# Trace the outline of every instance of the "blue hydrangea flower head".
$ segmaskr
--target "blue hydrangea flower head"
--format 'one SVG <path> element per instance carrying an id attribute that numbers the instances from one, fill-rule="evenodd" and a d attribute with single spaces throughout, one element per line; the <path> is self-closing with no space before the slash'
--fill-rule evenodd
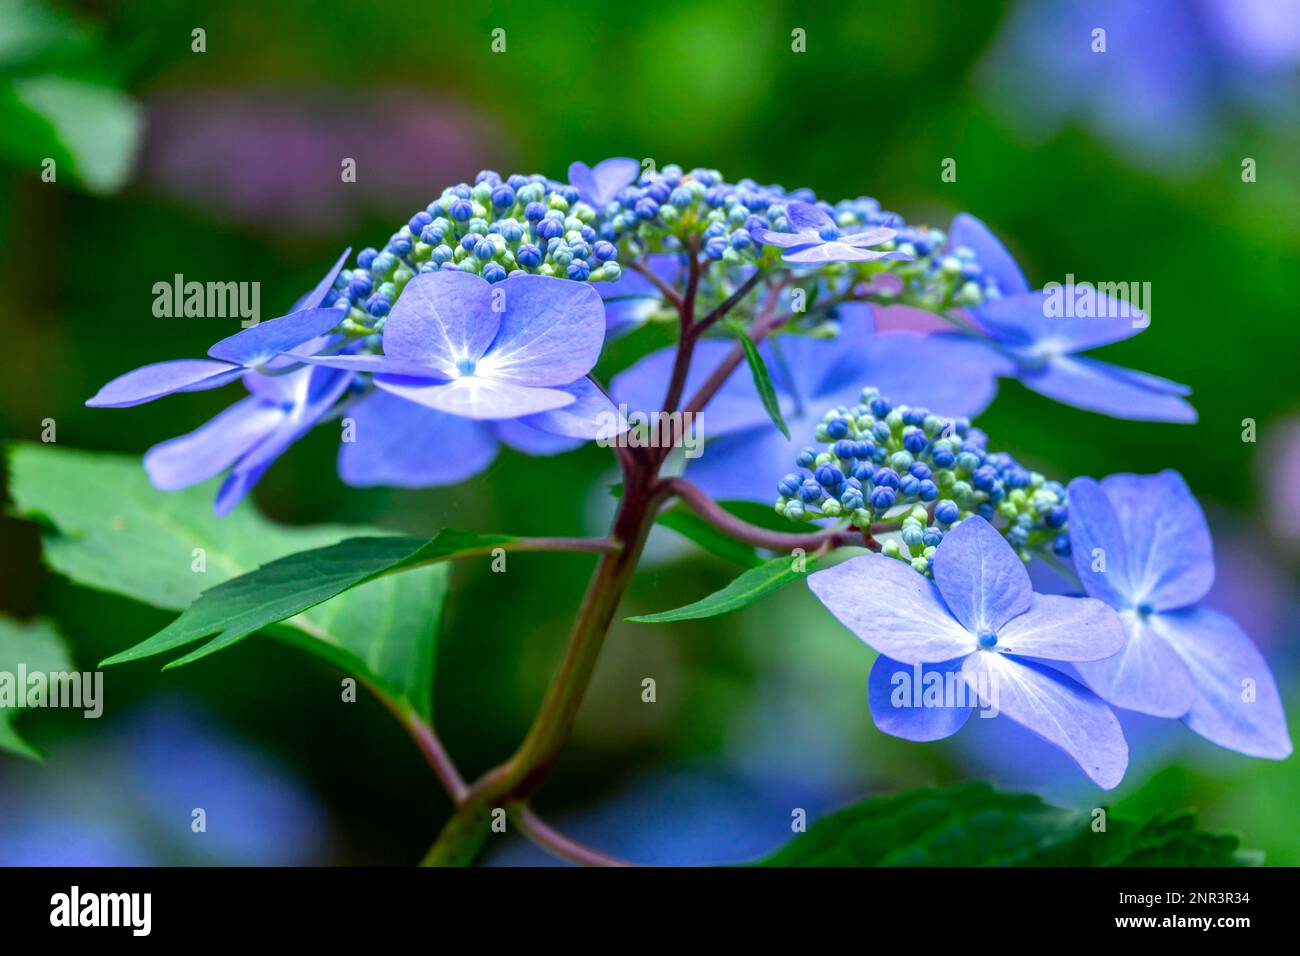
<path id="1" fill-rule="evenodd" d="M 1166 471 L 1153 475 L 1114 474 L 1101 481 L 1080 477 L 1069 484 L 1070 515 L 1069 532 L 1076 570 L 1086 592 L 1117 609 L 1130 639 L 1122 652 L 1110 659 L 1077 666 L 1082 677 L 1096 692 L 1115 706 L 1161 717 L 1181 718 L 1192 730 L 1214 743 L 1252 756 L 1282 759 L 1293 753 L 1278 689 L 1268 664 L 1248 636 L 1230 618 L 1201 605 L 1214 580 L 1211 536 L 1203 513 L 1178 472 Z"/>
<path id="2" fill-rule="evenodd" d="M 1113 656 L 1125 645 L 1125 632 L 1117 614 L 1100 600 L 1033 593 L 1025 566 L 1006 541 L 983 518 L 967 518 L 946 535 L 935 556 L 933 581 L 895 560 L 878 554 L 858 557 L 808 576 L 809 588 L 850 631 L 880 653 L 869 678 L 869 698 L 874 721 L 886 733 L 918 741 L 940 740 L 960 730 L 974 707 L 954 700 L 939 706 L 899 707 L 890 702 L 893 675 L 912 670 L 960 678 L 979 702 L 1033 731 L 1068 754 L 1095 783 L 1107 790 L 1119 784 L 1127 767 L 1128 749 L 1119 724 L 1109 707 L 1093 692 L 1045 662 L 1091 661 Z"/>

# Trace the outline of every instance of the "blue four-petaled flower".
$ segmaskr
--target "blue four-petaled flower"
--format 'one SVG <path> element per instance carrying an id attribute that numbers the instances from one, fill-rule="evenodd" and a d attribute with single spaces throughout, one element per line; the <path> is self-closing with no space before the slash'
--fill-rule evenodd
<path id="1" fill-rule="evenodd" d="M 1284 758 L 1293 751 L 1278 690 L 1268 665 L 1251 640 L 1230 618 L 1201 605 L 1214 580 L 1211 536 L 1204 515 L 1180 475 L 1166 470 L 1156 475 L 1114 474 L 1098 482 L 1086 477 L 1073 480 L 1068 487 L 1070 539 L 1076 570 L 1087 593 L 1118 609 L 1129 638 L 1122 652 L 1109 659 L 1075 665 L 1085 681 L 1114 706 L 1163 717 L 1181 718 L 1192 730 L 1219 745 L 1257 757 Z"/>
<path id="2" fill-rule="evenodd" d="M 1127 766 L 1128 750 L 1120 725 L 1107 704 L 1080 683 L 1045 662 L 1092 661 L 1112 656 L 1124 646 L 1126 632 L 1115 611 L 1097 599 L 1034 594 L 1024 564 L 1004 538 L 984 519 L 972 516 L 944 537 L 933 558 L 933 582 L 898 559 L 878 554 L 857 557 L 808 577 L 813 594 L 853 633 L 880 653 L 869 678 L 869 699 L 874 720 L 884 733 L 926 742 L 953 735 L 966 723 L 976 702 L 1012 719 L 1066 752 L 1098 786 L 1110 790 L 1120 782 Z M 916 665 L 926 674 L 958 675 L 968 690 L 938 706 L 898 707 L 891 700 L 896 674 L 910 674 Z"/>
<path id="3" fill-rule="evenodd" d="M 909 260 L 913 257 L 898 251 L 887 251 L 870 248 L 892 241 L 897 233 L 893 228 L 877 226 L 844 235 L 829 214 L 819 206 L 811 203 L 795 201 L 789 203 L 785 212 L 790 231 L 780 232 L 757 226 L 750 229 L 751 238 L 760 243 L 781 248 L 784 262 L 800 265 L 812 265 L 835 262 L 866 262 L 884 259 Z"/>

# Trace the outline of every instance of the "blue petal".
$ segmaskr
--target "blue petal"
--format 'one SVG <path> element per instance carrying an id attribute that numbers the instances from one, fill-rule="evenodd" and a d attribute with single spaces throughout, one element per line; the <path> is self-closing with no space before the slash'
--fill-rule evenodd
<path id="1" fill-rule="evenodd" d="M 1068 405 L 1122 419 L 1182 423 L 1193 423 L 1198 419 L 1195 409 L 1177 394 L 1166 390 L 1149 388 L 1130 375 L 1128 370 L 1091 359 L 1061 356 L 1051 360 L 1043 369 L 1019 371 L 1018 377 L 1026 387 Z"/>
<path id="2" fill-rule="evenodd" d="M 598 386 L 588 378 L 583 378 L 557 389 L 573 396 L 573 403 L 557 409 L 523 417 L 518 420 L 525 427 L 569 439 L 566 444 L 552 442 L 552 448 L 575 448 L 584 441 L 600 439 L 611 440 L 627 430 L 628 425 L 612 402 Z"/>
<path id="3" fill-rule="evenodd" d="M 934 584 L 902 561 L 878 553 L 853 558 L 833 567 L 810 574 L 808 586 L 835 617 L 859 638 L 881 653 L 905 663 L 939 663 L 969 654 L 978 648 L 975 638 L 952 617 Z"/>
<path id="4" fill-rule="evenodd" d="M 640 164 L 633 158 L 617 157 L 602 161 L 592 168 L 581 162 L 572 163 L 569 168 L 569 183 L 578 189 L 582 200 L 599 210 L 615 197 L 622 189 L 634 183 L 640 174 Z"/>
<path id="5" fill-rule="evenodd" d="M 595 364 L 604 342 L 605 328 L 604 306 L 596 290 L 588 283 L 537 275 L 521 275 L 508 278 L 492 287 L 491 292 L 504 308 L 499 329 L 489 348 L 479 361 L 477 375 L 512 384 L 544 387 L 565 385 L 586 375 Z"/>
<path id="6" fill-rule="evenodd" d="M 1125 543 L 1131 591 L 1136 604 L 1147 604 L 1156 610 L 1171 610 L 1195 604 L 1209 593 L 1215 574 L 1212 539 L 1203 511 L 1180 474 L 1172 469 L 1154 475 L 1142 476 L 1125 473 L 1109 475 L 1101 481 L 1101 487 L 1115 510 Z"/>
<path id="7" fill-rule="evenodd" d="M 341 443 L 338 464 L 339 475 L 345 483 L 355 486 L 385 485 L 403 487 L 422 487 L 454 484 L 472 477 L 486 469 L 496 457 L 498 445 L 492 425 L 433 410 L 377 389 L 357 403 L 348 413 L 355 423 L 354 441 Z"/>
<path id="8" fill-rule="evenodd" d="M 973 310 L 980 324 L 1001 341 L 1035 356 L 1049 356 L 1077 352 L 1126 339 L 1144 330 L 1150 322 L 1140 310 L 1101 294 L 1096 294 L 1096 315 L 1084 317 L 1062 314 L 1057 302 L 1072 291 L 1064 287 L 1058 295 L 1049 290 L 1040 290 L 989 300 Z"/>
<path id="9" fill-rule="evenodd" d="M 208 350 L 209 357 L 246 366 L 253 366 L 265 363 L 335 328 L 346 315 L 342 310 L 334 308 L 310 308 L 258 324 L 219 341 Z"/>
<path id="10" fill-rule="evenodd" d="M 263 441 L 284 421 L 285 411 L 250 397 L 237 402 L 194 431 L 154 446 L 144 455 L 144 466 L 152 484 L 161 490 L 176 490 L 204 481 L 225 470 Z"/>
<path id="11" fill-rule="evenodd" d="M 473 419 L 486 420 L 510 419 L 563 407 L 574 402 L 574 396 L 558 389 L 538 388 L 476 377 L 459 378 L 450 382 L 430 384 L 424 381 L 377 376 L 375 383 L 378 387 L 408 400 L 436 410 Z"/>
<path id="12" fill-rule="evenodd" d="M 787 418 L 792 437 L 803 436 L 797 441 L 789 440 L 766 419 L 758 428 L 708 439 L 698 457 L 686 459 L 684 475 L 716 500 L 750 499 L 772 504 L 779 495 L 777 486 L 782 477 L 794 468 L 797 454 L 810 438 L 817 418 Z M 702 421 L 707 435 L 709 419 L 707 413 Z M 797 526 L 792 524 L 791 531 L 797 530 Z"/>
<path id="13" fill-rule="evenodd" d="M 975 254 L 976 260 L 985 273 L 993 278 L 1004 297 L 1017 295 L 1029 291 L 1029 285 L 1019 267 L 1007 250 L 982 221 L 969 214 L 961 213 L 954 218 L 949 231 L 948 246 L 949 251 L 962 247 L 969 248 Z"/>
<path id="14" fill-rule="evenodd" d="M 1196 700 L 1183 720 L 1192 730 L 1216 744 L 1255 757 L 1282 759 L 1293 753 L 1279 691 L 1268 664 L 1251 640 L 1230 618 L 1209 609 L 1195 608 L 1171 613 L 1151 615 L 1151 622 L 1185 662 L 1197 690 Z"/>
<path id="15" fill-rule="evenodd" d="M 1104 789 L 1112 789 L 1121 782 L 1128 763 L 1128 749 L 1119 722 L 1108 706 L 1088 689 L 1057 671 L 1039 663 L 995 652 L 983 651 L 969 655 L 963 663 L 963 674 L 982 702 L 1042 737 L 1071 756 L 1094 782 Z"/>
<path id="16" fill-rule="evenodd" d="M 502 300 L 493 298 L 492 285 L 479 276 L 457 271 L 441 271 L 417 275 L 407 283 L 385 321 L 383 343 L 384 355 L 393 361 L 423 366 L 445 379 L 460 375 L 462 361 L 477 362 L 490 347 L 503 321 L 500 309 L 493 306 Z"/>
<path id="17" fill-rule="evenodd" d="M 1122 525 L 1112 502 L 1099 483 L 1090 478 L 1076 478 L 1068 485 L 1069 531 L 1072 554 L 1078 576 L 1086 592 L 1119 609 L 1133 608 L 1136 603 L 1128 552 Z"/>
<path id="18" fill-rule="evenodd" d="M 905 664 L 881 654 L 874 662 L 868 681 L 868 695 L 873 721 L 880 730 L 890 735 L 918 742 L 936 741 L 953 735 L 965 724 L 971 713 L 971 694 L 962 675 L 962 658 L 934 664 Z M 934 694 L 941 695 L 935 703 Z"/>
<path id="19" fill-rule="evenodd" d="M 617 281 L 600 283 L 597 287 L 605 306 L 606 328 L 609 335 L 619 334 L 644 323 L 647 318 L 662 302 L 662 295 L 656 286 L 642 274 L 630 268 L 625 270 Z M 654 255 L 649 257 L 646 264 L 650 271 L 670 287 L 675 286 L 681 266 L 676 255 Z"/>
<path id="20" fill-rule="evenodd" d="M 1005 653 L 1056 661 L 1095 661 L 1113 656 L 1124 647 L 1126 640 L 1125 628 L 1118 614 L 1107 604 L 1091 598 L 1033 594 L 1029 609 L 1009 621 L 998 633 L 997 648 Z"/>
<path id="21" fill-rule="evenodd" d="M 101 388 L 97 394 L 85 403 L 90 407 L 131 407 L 180 391 L 205 390 L 227 384 L 242 375 L 243 369 L 224 362 L 182 359 L 154 363 L 134 370 L 114 379 Z"/>
<path id="22" fill-rule="evenodd" d="M 513 419 L 494 422 L 490 423 L 500 441 L 523 453 L 536 456 L 549 456 L 569 451 L 584 444 L 583 440 L 554 434 L 525 424 L 525 419 Z"/>
<path id="23" fill-rule="evenodd" d="M 1025 566 L 1009 543 L 983 518 L 974 516 L 964 520 L 945 535 L 933 558 L 933 572 L 936 585 L 952 615 L 974 636 L 988 632 L 998 633 L 1002 627 L 1031 608 L 1033 592 Z"/>
<path id="24" fill-rule="evenodd" d="M 937 414 L 956 417 L 977 415 L 989 406 L 997 391 L 997 375 L 1010 367 L 1008 361 L 993 350 L 962 335 L 939 334 L 922 336 L 901 332 L 887 332 L 863 337 L 858 343 L 847 339 L 838 354 L 822 357 L 824 374 L 815 391 L 819 405 L 855 404 L 858 390 L 867 386 L 876 387 L 889 401 L 928 408 Z"/>
<path id="25" fill-rule="evenodd" d="M 1088 478 L 1075 479 L 1069 486 L 1071 540 L 1078 572 L 1087 591 L 1118 608 L 1145 606 L 1155 610 L 1170 610 L 1195 604 L 1209 592 L 1214 576 L 1212 540 L 1203 513 L 1179 473 L 1168 470 L 1152 476 L 1125 474 L 1110 475 L 1099 484 Z M 1105 553 L 1105 571 L 1092 571 L 1094 551 L 1099 548 Z"/>
<path id="26" fill-rule="evenodd" d="M 702 412 L 701 427 L 707 436 L 720 436 L 771 423 L 762 406 L 747 365 L 742 360 Z M 650 354 L 611 380 L 610 389 L 615 400 L 627 407 L 629 415 L 651 415 L 661 410 L 676 355 L 675 346 Z M 734 344 L 718 339 L 707 339 L 697 343 L 683 393 L 685 402 L 702 386 L 717 366 L 733 352 Z M 782 410 L 792 406 L 789 396 L 782 396 Z"/>
<path id="27" fill-rule="evenodd" d="M 1112 657 L 1094 662 L 1077 663 L 1075 667 L 1086 684 L 1105 700 L 1114 706 L 1160 717 L 1173 718 L 1185 716 L 1196 700 L 1197 691 L 1189 671 L 1178 654 L 1153 624 L 1154 616 L 1148 617 L 1126 610 L 1120 616 L 1125 626 L 1128 639 L 1121 651 Z"/>
<path id="28" fill-rule="evenodd" d="M 816 204 L 798 201 L 787 203 L 786 210 L 786 217 L 792 232 L 810 234 L 819 239 L 821 231 L 829 227 L 834 227 L 835 223 L 829 214 Z"/>
<path id="29" fill-rule="evenodd" d="M 320 280 L 314 288 L 297 306 L 294 311 L 299 311 L 305 309 L 314 309 L 320 306 L 333 287 L 337 277 L 352 250 L 349 246 L 343 252 L 329 272 Z"/>

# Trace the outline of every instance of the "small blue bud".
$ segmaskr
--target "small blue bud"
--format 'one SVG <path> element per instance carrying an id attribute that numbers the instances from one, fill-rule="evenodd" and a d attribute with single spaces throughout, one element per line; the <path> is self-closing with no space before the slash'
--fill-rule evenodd
<path id="1" fill-rule="evenodd" d="M 601 240 L 595 242 L 592 250 L 595 258 L 601 262 L 605 262 L 617 259 L 618 252 L 617 247 L 609 242 Z"/>
<path id="2" fill-rule="evenodd" d="M 897 490 L 900 486 L 900 480 L 898 475 L 893 469 L 887 468 L 880 468 L 874 474 L 872 478 L 873 483 L 878 487 L 884 487 Z"/>
<path id="3" fill-rule="evenodd" d="M 1055 506 L 1048 509 L 1044 517 L 1044 520 L 1047 527 L 1054 529 L 1060 528 L 1066 523 L 1068 516 L 1068 512 L 1067 508 L 1060 506 Z"/>
<path id="4" fill-rule="evenodd" d="M 935 520 L 941 524 L 951 524 L 959 519 L 959 510 L 957 504 L 950 500 L 946 499 L 937 503 L 935 511 Z"/>
<path id="5" fill-rule="evenodd" d="M 844 476 L 838 467 L 830 464 L 824 464 L 817 469 L 816 478 L 817 482 L 827 489 L 837 488 L 844 483 Z"/>
<path id="6" fill-rule="evenodd" d="M 527 268 L 537 268 L 543 260 L 543 255 L 541 249 L 536 245 L 529 243 L 525 243 L 519 247 L 516 257 L 517 262 L 521 265 Z"/>
<path id="7" fill-rule="evenodd" d="M 1052 547 L 1054 554 L 1060 557 L 1066 557 L 1070 556 L 1071 552 L 1070 540 L 1068 534 L 1060 534 L 1054 539 Z"/>
<path id="8" fill-rule="evenodd" d="M 589 265 L 585 260 L 579 259 L 574 259 L 566 268 L 566 276 L 570 279 L 578 281 L 586 281 L 590 274 L 590 269 Z"/>
<path id="9" fill-rule="evenodd" d="M 815 503 L 821 500 L 823 496 L 823 491 L 821 486 L 813 479 L 807 479 L 802 484 L 800 490 L 800 497 L 807 503 Z"/>
<path id="10" fill-rule="evenodd" d="M 496 261 L 489 261 L 482 269 L 482 277 L 488 281 L 493 283 L 498 282 L 507 278 L 506 268 Z"/>
<path id="11" fill-rule="evenodd" d="M 451 218 L 459 222 L 464 222 L 470 219 L 473 215 L 473 204 L 466 198 L 460 198 L 458 197 L 451 202 L 448 208 L 448 213 Z"/>
<path id="12" fill-rule="evenodd" d="M 502 185 L 495 188 L 491 194 L 491 201 L 493 206 L 497 208 L 507 208 L 513 205 L 515 201 L 515 190 L 508 185 Z"/>
<path id="13" fill-rule="evenodd" d="M 878 487 L 871 493 L 870 500 L 873 509 L 879 512 L 885 512 L 894 505 L 896 498 L 894 489 L 889 487 Z"/>
<path id="14" fill-rule="evenodd" d="M 366 310 L 373 316 L 377 318 L 387 315 L 391 307 L 389 300 L 381 294 L 377 293 L 370 297 L 366 304 Z"/>
<path id="15" fill-rule="evenodd" d="M 849 422 L 843 418 L 837 418 L 826 424 L 826 430 L 828 435 L 835 440 L 841 439 L 846 437 L 849 431 Z"/>
<path id="16" fill-rule="evenodd" d="M 922 462 L 915 462 L 909 469 L 910 473 L 919 480 L 925 480 L 932 478 L 932 472 L 929 466 Z"/>
<path id="17" fill-rule="evenodd" d="M 921 501 L 928 502 L 936 500 L 939 494 L 939 488 L 931 479 L 924 479 L 919 481 L 918 489 L 916 493 Z"/>

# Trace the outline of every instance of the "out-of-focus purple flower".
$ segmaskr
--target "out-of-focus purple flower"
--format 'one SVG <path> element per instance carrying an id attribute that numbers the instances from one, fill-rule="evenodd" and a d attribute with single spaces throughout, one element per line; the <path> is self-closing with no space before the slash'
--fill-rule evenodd
<path id="1" fill-rule="evenodd" d="M 640 164 L 633 158 L 617 157 L 602 161 L 593 168 L 582 162 L 575 162 L 570 165 L 568 172 L 570 184 L 578 190 L 582 200 L 598 210 L 613 200 L 621 190 L 634 183 L 640 174 Z"/>
<path id="2" fill-rule="evenodd" d="M 809 576 L 809 588 L 846 627 L 880 653 L 868 680 L 872 716 L 882 731 L 919 742 L 941 739 L 959 731 L 972 712 L 972 698 L 1021 724 L 1068 753 L 1092 780 L 1106 790 L 1118 785 L 1127 766 L 1128 750 L 1118 721 L 1107 705 L 1082 685 L 1040 661 L 1086 662 L 1114 655 L 1126 642 L 1118 616 L 1100 600 L 1034 594 L 1024 564 L 1003 537 L 984 519 L 975 516 L 962 521 L 940 544 L 933 559 L 933 582 L 896 559 L 878 554 L 858 557 Z M 915 669 L 923 685 L 935 684 L 940 690 L 937 700 L 895 702 L 900 674 L 910 681 Z M 949 676 L 965 682 L 966 690 L 954 694 Z"/>
<path id="3" fill-rule="evenodd" d="M 1168 471 L 1149 476 L 1117 474 L 1098 481 L 1078 477 L 1069 485 L 1071 549 L 1084 590 L 1119 610 L 1130 640 L 1113 659 L 1076 665 L 1083 678 L 1098 694 L 1116 706 L 1162 717 L 1181 717 L 1192 730 L 1217 744 L 1253 756 L 1281 759 L 1293 752 L 1280 697 L 1269 666 L 1250 639 L 1231 619 L 1200 605 L 1215 579 L 1212 543 L 1204 515 L 1179 473 Z"/>
<path id="4" fill-rule="evenodd" d="M 1271 111 L 1286 109 L 1300 55 L 1300 5 L 1293 0 L 1159 0 L 1099 5 L 1081 0 L 1019 0 L 982 67 L 989 99 L 1013 127 L 1038 140 L 1051 135 L 1074 118 L 1085 124 L 1110 145 L 1139 164 L 1167 171 L 1200 166 L 1211 154 L 1228 111 L 1239 104 L 1258 105 Z"/>
<path id="5" fill-rule="evenodd" d="M 995 394 L 997 357 L 981 344 L 956 336 L 919 336 L 906 333 L 873 333 L 871 307 L 854 303 L 839 309 L 840 335 L 832 340 L 786 335 L 761 347 L 792 440 L 787 438 L 769 421 L 747 366 L 741 363 L 701 414 L 700 428 L 707 440 L 702 456 L 689 462 L 686 475 L 717 499 L 775 500 L 775 480 L 786 471 L 829 405 L 855 405 L 864 386 L 876 387 L 896 401 L 923 406 L 950 417 L 972 416 L 985 409 Z M 611 393 L 632 413 L 651 415 L 661 407 L 676 351 L 671 348 L 652 353 L 611 381 Z M 726 340 L 705 340 L 698 343 L 684 393 L 689 398 L 735 346 Z"/>
<path id="6" fill-rule="evenodd" d="M 912 257 L 896 251 L 884 251 L 868 248 L 892 241 L 897 231 L 887 227 L 874 227 L 850 234 L 842 234 L 835 222 L 825 210 L 815 204 L 795 201 L 786 206 L 786 216 L 790 229 L 786 232 L 776 232 L 757 225 L 749 230 L 756 242 L 784 249 L 782 256 L 786 263 L 813 265 L 832 262 L 863 262 L 884 259 L 909 261 Z"/>
<path id="7" fill-rule="evenodd" d="M 288 315 L 261 323 L 219 341 L 209 349 L 210 360 L 198 359 L 171 360 L 147 365 L 112 380 L 87 402 L 86 406 L 121 408 L 139 405 L 176 392 L 206 390 L 222 386 L 240 377 L 246 370 L 270 363 L 283 363 L 283 354 L 333 329 L 342 317 L 340 309 L 325 307 L 338 275 L 350 253 L 350 248 L 343 252 L 333 267 Z"/>
<path id="8" fill-rule="evenodd" d="M 454 180 L 463 170 L 480 168 L 488 156 L 502 157 L 508 144 L 490 119 L 442 93 L 435 99 L 411 89 L 367 89 L 363 93 L 234 89 L 164 92 L 147 101 L 148 121 L 139 179 L 170 198 L 203 208 L 223 220 L 245 223 L 288 235 L 337 234 L 366 216 L 400 214 L 425 197 L 429 184 Z M 355 160 L 355 181 L 341 181 L 341 161 Z"/>

